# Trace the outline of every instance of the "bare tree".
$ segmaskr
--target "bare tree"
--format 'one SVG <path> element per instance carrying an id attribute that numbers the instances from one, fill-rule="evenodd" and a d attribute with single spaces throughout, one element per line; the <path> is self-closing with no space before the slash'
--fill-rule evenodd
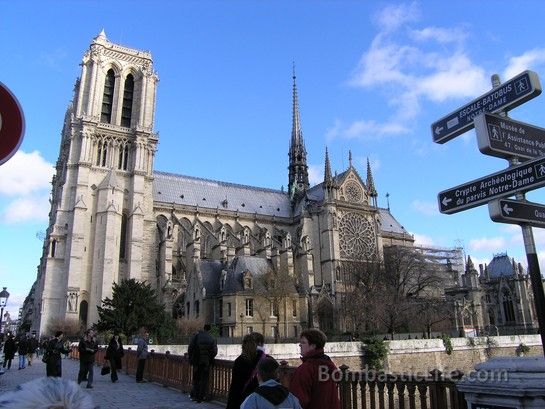
<path id="1" fill-rule="evenodd" d="M 288 300 L 299 298 L 298 297 L 295 278 L 285 269 L 280 269 L 276 270 L 271 268 L 258 278 L 257 285 L 254 287 L 256 296 L 260 298 L 258 302 L 264 300 L 268 302 L 262 303 L 258 308 L 259 313 L 263 320 L 266 315 L 267 307 L 271 317 L 276 317 L 276 329 L 274 335 L 274 342 L 277 343 L 280 336 L 280 326 L 282 319 L 285 323 L 287 319 Z"/>

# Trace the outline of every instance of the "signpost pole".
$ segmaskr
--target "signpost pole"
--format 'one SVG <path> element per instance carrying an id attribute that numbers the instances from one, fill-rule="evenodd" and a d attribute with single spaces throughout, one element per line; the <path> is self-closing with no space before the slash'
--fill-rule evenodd
<path id="1" fill-rule="evenodd" d="M 540 334 L 544 357 L 545 355 L 545 297 L 537 254 L 536 253 L 535 243 L 531 226 L 522 223 L 521 226 L 528 265 L 528 269 L 534 296 L 534 301 L 536 309 L 536 313 L 538 318 L 539 332 Z"/>

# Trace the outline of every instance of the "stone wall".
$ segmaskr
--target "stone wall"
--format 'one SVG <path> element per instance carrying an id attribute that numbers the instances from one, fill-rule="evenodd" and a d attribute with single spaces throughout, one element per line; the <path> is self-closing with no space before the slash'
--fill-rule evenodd
<path id="1" fill-rule="evenodd" d="M 530 347 L 529 355 L 543 356 L 540 335 L 515 335 L 511 336 L 465 338 L 451 338 L 453 350 L 451 355 L 446 354 L 442 339 L 419 339 L 386 341 L 389 350 L 384 369 L 389 372 L 426 373 L 434 369 L 438 369 L 445 373 L 455 370 L 460 370 L 466 373 L 472 371 L 477 363 L 486 361 L 489 357 L 510 356 L 516 356 L 516 348 L 521 342 Z M 337 342 L 326 344 L 325 353 L 330 356 L 337 366 L 344 364 L 353 370 L 363 369 L 365 364 L 362 346 L 360 342 Z M 297 366 L 301 363 L 298 344 L 266 344 L 267 353 L 279 360 L 286 360 L 292 366 Z M 218 359 L 233 360 L 241 353 L 241 345 L 218 345 Z M 159 353 L 169 351 L 173 354 L 182 355 L 187 352 L 187 345 L 153 345 L 149 347 Z"/>

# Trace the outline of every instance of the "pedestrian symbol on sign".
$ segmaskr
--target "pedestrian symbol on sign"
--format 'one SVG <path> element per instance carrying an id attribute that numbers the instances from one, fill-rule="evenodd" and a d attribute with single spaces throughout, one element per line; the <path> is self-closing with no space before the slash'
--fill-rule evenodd
<path id="1" fill-rule="evenodd" d="M 517 95 L 518 94 L 526 91 L 528 87 L 527 80 L 526 78 L 521 78 L 521 79 L 517 81 L 515 85 L 516 89 L 515 91 Z"/>
<path id="2" fill-rule="evenodd" d="M 490 129 L 490 138 L 499 141 L 501 141 L 501 133 L 498 126 L 494 125 L 489 125 Z"/>

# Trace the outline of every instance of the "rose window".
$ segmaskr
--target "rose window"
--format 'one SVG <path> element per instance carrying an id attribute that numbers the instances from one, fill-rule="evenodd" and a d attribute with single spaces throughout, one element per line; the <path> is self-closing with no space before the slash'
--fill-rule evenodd
<path id="1" fill-rule="evenodd" d="M 356 203 L 361 202 L 362 200 L 363 193 L 361 187 L 357 184 L 353 182 L 348 182 L 345 188 L 345 194 L 348 201 Z"/>
<path id="2" fill-rule="evenodd" d="M 343 216 L 340 221 L 340 247 L 341 257 L 347 259 L 361 259 L 372 256 L 375 252 L 375 233 L 372 223 L 360 214 L 351 212 Z"/>

